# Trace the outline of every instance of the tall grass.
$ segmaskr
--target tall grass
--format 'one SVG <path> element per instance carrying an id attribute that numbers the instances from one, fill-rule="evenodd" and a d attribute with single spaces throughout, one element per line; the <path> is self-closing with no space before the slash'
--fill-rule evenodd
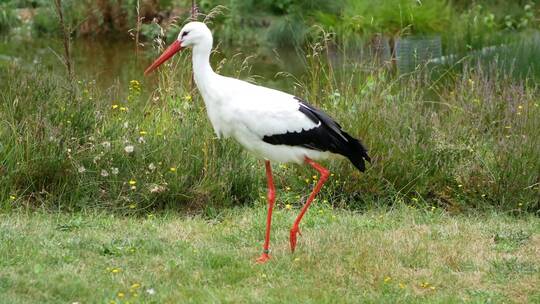
<path id="1" fill-rule="evenodd" d="M 13 7 L 14 6 L 9 3 L 0 3 L 0 33 L 6 32 L 20 24 L 20 20 L 19 20 Z"/>
<path id="2" fill-rule="evenodd" d="M 12 66 L 3 67 L 0 76 L 0 201 L 4 210 L 24 206 L 66 209 L 107 208 L 121 212 L 135 212 L 149 208 L 202 208 L 207 211 L 234 204 L 248 204 L 265 196 L 262 163 L 245 152 L 231 140 L 217 140 L 213 133 L 200 97 L 190 90 L 189 56 L 182 54 L 152 81 L 131 80 L 129 91 L 122 100 L 111 100 L 91 82 L 77 82 L 76 98 L 70 99 L 63 80 L 36 68 L 28 69 Z M 359 174 L 346 161 L 332 160 L 327 164 L 334 174 L 320 199 L 338 206 L 361 208 L 367 204 L 404 202 L 414 205 L 439 206 L 456 212 L 473 208 L 498 208 L 515 212 L 539 212 L 540 133 L 539 89 L 535 81 L 523 82 L 497 70 L 495 66 L 472 65 L 463 68 L 463 72 L 446 71 L 440 76 L 433 76 L 423 70 L 396 79 L 384 69 L 365 69 L 363 64 L 345 59 L 338 64 L 330 65 L 326 39 L 311 46 L 307 55 L 305 76 L 291 79 L 296 83 L 289 91 L 303 97 L 330 113 L 352 134 L 365 140 L 374 161 L 365 174 Z M 278 201 L 301 205 L 303 196 L 316 180 L 312 171 L 302 166 L 274 164 L 280 193 Z M 220 62 L 217 68 L 229 75 L 245 77 L 244 62 L 234 58 Z"/>

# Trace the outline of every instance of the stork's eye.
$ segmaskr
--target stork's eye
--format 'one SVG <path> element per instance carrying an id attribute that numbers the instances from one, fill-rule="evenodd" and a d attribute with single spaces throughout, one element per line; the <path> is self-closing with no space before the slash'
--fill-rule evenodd
<path id="1" fill-rule="evenodd" d="M 183 32 L 181 36 L 182 38 L 188 35 L 189 31 L 184 31 L 186 32 Z"/>

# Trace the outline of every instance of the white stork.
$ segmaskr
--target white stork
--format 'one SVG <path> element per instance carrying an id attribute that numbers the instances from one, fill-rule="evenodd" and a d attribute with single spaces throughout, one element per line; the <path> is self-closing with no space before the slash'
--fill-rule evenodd
<path id="1" fill-rule="evenodd" d="M 263 263 L 270 259 L 269 252 L 270 232 L 272 213 L 275 200 L 275 194 L 270 161 L 283 162 L 307 163 L 317 170 L 321 175 L 312 192 L 295 221 L 290 231 L 290 249 L 294 252 L 299 232 L 299 223 L 313 200 L 329 176 L 330 171 L 314 161 L 325 158 L 332 154 L 342 155 L 349 159 L 356 168 L 363 172 L 365 168 L 365 161 L 370 161 L 367 151 L 360 141 L 352 137 L 342 130 L 341 126 L 325 113 L 299 98 L 283 92 L 216 74 L 211 67 L 209 59 L 213 44 L 212 31 L 202 22 L 190 22 L 183 27 L 176 41 L 171 44 L 156 61 L 146 69 L 145 75 L 151 72 L 183 48 L 193 47 L 192 59 L 194 78 L 199 91 L 203 98 L 210 121 L 218 138 L 232 137 L 248 150 L 265 160 L 266 172 L 268 184 L 268 207 L 267 224 L 263 252 L 256 262 Z"/>

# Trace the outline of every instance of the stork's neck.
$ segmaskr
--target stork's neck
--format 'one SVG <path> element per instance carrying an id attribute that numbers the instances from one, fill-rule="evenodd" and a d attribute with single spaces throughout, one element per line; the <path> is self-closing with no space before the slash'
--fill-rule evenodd
<path id="1" fill-rule="evenodd" d="M 197 86 L 203 95 L 204 96 L 206 92 L 210 87 L 210 85 L 216 74 L 213 70 L 210 64 L 210 56 L 212 45 L 211 41 L 208 43 L 203 43 L 199 45 L 194 46 L 193 49 L 192 59 L 194 76 Z"/>

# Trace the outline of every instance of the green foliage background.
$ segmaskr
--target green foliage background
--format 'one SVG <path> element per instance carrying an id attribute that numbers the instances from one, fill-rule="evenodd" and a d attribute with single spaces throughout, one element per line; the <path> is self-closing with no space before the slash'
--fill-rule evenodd
<path id="1" fill-rule="evenodd" d="M 201 12 L 207 14 L 218 4 L 228 7 L 211 20 L 217 41 L 241 48 L 296 47 L 304 61 L 305 74 L 289 77 L 288 91 L 303 97 L 327 111 L 355 135 L 364 139 L 375 161 L 366 174 L 360 175 L 344 161 L 331 161 L 329 165 L 336 173 L 321 199 L 340 207 L 363 208 L 372 204 L 391 204 L 403 202 L 413 205 L 441 207 L 457 212 L 473 208 L 499 208 L 515 213 L 536 212 L 540 209 L 539 99 L 537 77 L 540 64 L 537 36 L 528 34 L 538 26 L 538 6 L 536 2 L 517 2 L 506 6 L 496 1 L 463 2 L 386 0 L 377 5 L 369 1 L 277 1 L 199 1 Z M 155 78 L 143 80 L 139 71 L 132 71 L 129 89 L 116 96 L 79 75 L 75 83 L 67 83 L 61 72 L 36 64 L 4 60 L 0 63 L 0 205 L 6 210 L 23 206 L 68 210 L 104 208 L 130 213 L 163 208 L 201 208 L 210 213 L 221 207 L 250 203 L 264 196 L 264 183 L 260 163 L 231 141 L 216 141 L 200 98 L 192 88 L 189 67 L 189 56 L 183 55 Z M 340 62 L 333 62 L 329 52 L 333 49 L 342 50 L 357 38 L 367 40 L 377 33 L 396 38 L 412 34 L 441 34 L 447 53 L 471 51 L 502 42 L 522 41 L 480 60 L 463 60 L 453 66 L 422 66 L 409 75 L 401 75 L 373 62 L 357 62 L 344 51 Z M 66 15 L 75 39 L 83 37 L 120 39 L 136 26 L 136 1 L 103 1 L 63 1 Z M 0 5 L 8 9 L 1 20 L 17 19 L 21 9 L 36 8 L 34 18 L 28 22 L 6 21 L 0 27 L 6 35 L 44 37 L 57 34 L 58 26 L 49 1 L 1 1 Z M 145 56 L 152 57 L 156 54 L 149 50 L 155 35 L 174 35 L 189 13 L 189 1 L 141 1 L 141 16 L 164 16 L 160 24 L 144 23 L 140 33 L 146 36 Z M 313 172 L 304 167 L 275 165 L 279 187 L 288 189 L 279 200 L 289 204 L 301 204 L 303 194 L 314 182 Z M 234 56 L 215 64 L 216 68 L 228 75 L 245 77 L 246 62 Z M 179 21 L 170 23 L 167 14 L 180 16 Z"/>

